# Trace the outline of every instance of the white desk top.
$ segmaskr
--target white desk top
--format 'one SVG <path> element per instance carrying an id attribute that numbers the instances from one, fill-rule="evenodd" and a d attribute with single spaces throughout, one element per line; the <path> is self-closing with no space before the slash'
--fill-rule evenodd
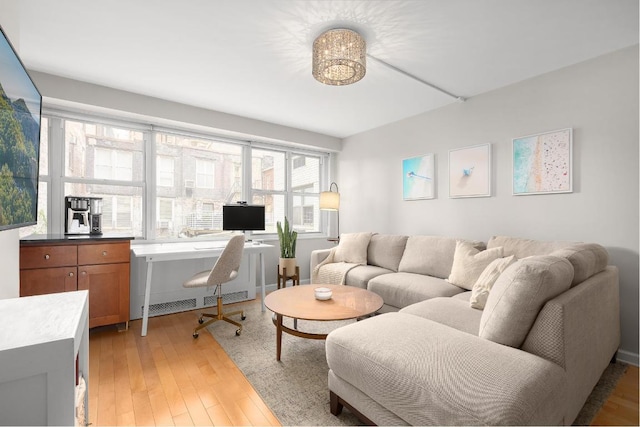
<path id="1" fill-rule="evenodd" d="M 88 322 L 88 292 L 87 290 L 33 296 L 7 299 L 0 300 L 0 351 L 6 350 L 66 339 L 75 339 L 74 349 L 77 353 L 80 338 L 84 330 L 84 324 Z"/>
<path id="2" fill-rule="evenodd" d="M 171 259 L 196 258 L 205 258 L 219 255 L 227 244 L 227 241 L 210 241 L 206 242 L 177 242 L 144 244 L 132 244 L 131 249 L 135 257 L 142 257 L 153 258 L 157 260 L 164 258 Z M 245 242 L 244 251 L 251 253 L 263 252 L 275 246 L 263 243 L 257 244 L 249 242 Z"/>

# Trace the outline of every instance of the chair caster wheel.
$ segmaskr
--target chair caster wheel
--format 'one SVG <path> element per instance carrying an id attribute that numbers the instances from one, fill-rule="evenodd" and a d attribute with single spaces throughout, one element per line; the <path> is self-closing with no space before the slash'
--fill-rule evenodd
<path id="1" fill-rule="evenodd" d="M 203 324 L 204 322 L 203 316 L 202 318 L 201 316 L 198 320 L 199 325 L 200 324 Z"/>
<path id="2" fill-rule="evenodd" d="M 246 318 L 245 314 L 244 316 L 243 314 L 241 317 L 241 320 L 245 320 Z"/>
<path id="3" fill-rule="evenodd" d="M 235 336 L 240 336 L 241 334 L 241 329 L 237 329 L 235 334 L 237 335 Z"/>
<path id="4" fill-rule="evenodd" d="M 195 340 L 196 337 L 197 339 L 199 335 L 198 332 L 194 332 L 193 335 L 192 335 Z"/>

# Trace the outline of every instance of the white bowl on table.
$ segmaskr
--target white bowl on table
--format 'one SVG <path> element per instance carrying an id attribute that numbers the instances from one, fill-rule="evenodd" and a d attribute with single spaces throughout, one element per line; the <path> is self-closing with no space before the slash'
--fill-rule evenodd
<path id="1" fill-rule="evenodd" d="M 327 300 L 331 298 L 332 296 L 332 290 L 329 288 L 323 287 L 319 287 L 314 289 L 314 294 L 316 299 L 321 300 Z"/>

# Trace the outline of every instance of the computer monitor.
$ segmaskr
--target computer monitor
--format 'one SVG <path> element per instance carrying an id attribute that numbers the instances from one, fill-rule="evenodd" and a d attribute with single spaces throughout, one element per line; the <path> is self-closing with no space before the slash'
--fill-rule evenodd
<path id="1" fill-rule="evenodd" d="M 252 205 L 241 203 L 232 205 L 223 205 L 223 230 L 239 230 L 243 231 L 252 230 L 265 230 L 265 205 Z"/>

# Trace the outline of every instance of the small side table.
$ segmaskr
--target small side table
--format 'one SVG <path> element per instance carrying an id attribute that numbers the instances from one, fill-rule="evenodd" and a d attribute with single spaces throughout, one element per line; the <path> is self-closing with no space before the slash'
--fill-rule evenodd
<path id="1" fill-rule="evenodd" d="M 299 266 L 296 266 L 295 270 L 295 274 L 291 275 L 287 273 L 287 269 L 285 267 L 283 270 L 283 274 L 280 274 L 280 269 L 278 264 L 278 274 L 277 289 L 286 288 L 286 282 L 291 279 L 293 283 L 292 286 L 296 286 L 300 285 L 299 278 Z"/>

